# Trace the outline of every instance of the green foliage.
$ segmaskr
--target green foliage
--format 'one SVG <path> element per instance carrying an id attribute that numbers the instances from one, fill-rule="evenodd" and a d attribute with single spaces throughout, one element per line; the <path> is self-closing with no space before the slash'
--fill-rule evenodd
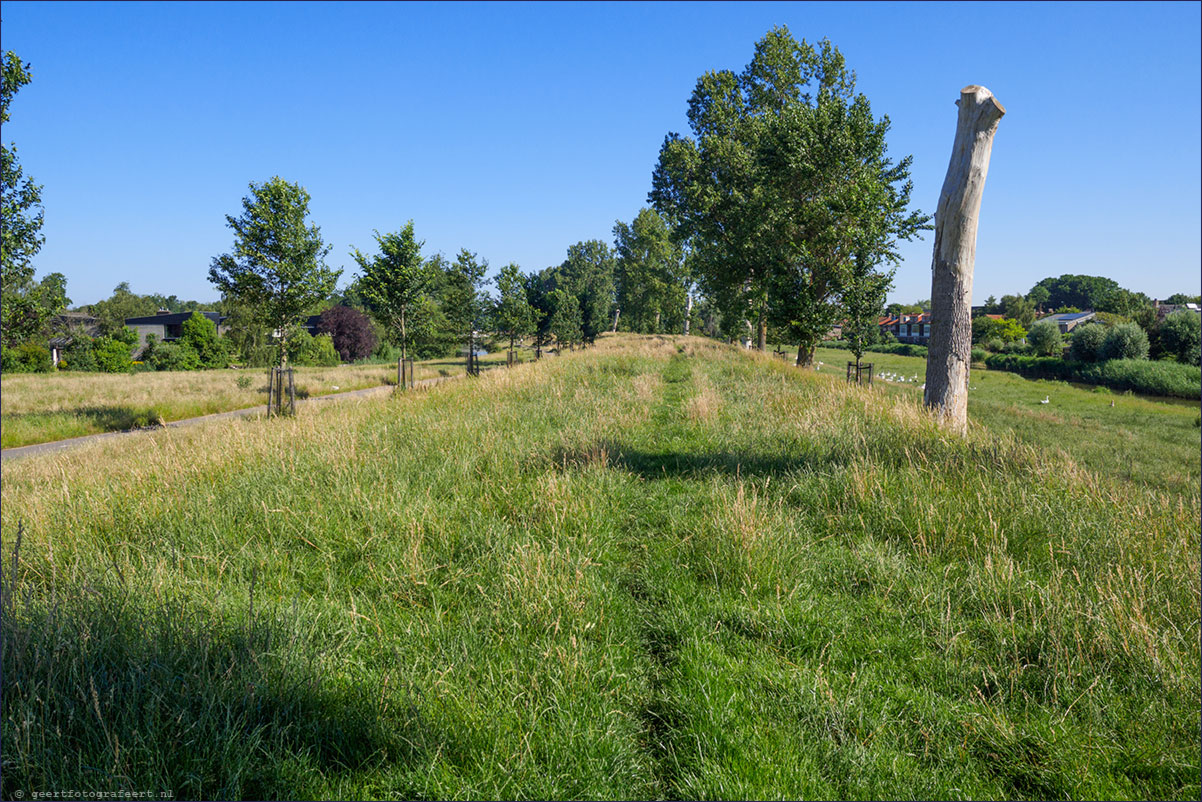
<path id="1" fill-rule="evenodd" d="M 526 290 L 526 277 L 522 274 L 518 265 L 511 263 L 502 268 L 495 281 L 498 293 L 492 313 L 492 321 L 496 330 L 506 336 L 511 350 L 515 340 L 533 332 L 535 328 L 535 311 L 529 302 Z"/>
<path id="2" fill-rule="evenodd" d="M 226 296 L 245 304 L 251 316 L 263 327 L 283 334 L 275 345 L 281 364 L 287 351 L 287 334 L 313 306 L 332 294 L 341 271 L 328 268 L 323 261 L 329 250 L 316 225 L 306 225 L 311 195 L 300 186 L 274 177 L 263 184 L 249 184 L 251 194 L 242 200 L 243 214 L 237 218 L 226 215 L 227 222 L 235 237 L 233 253 L 214 257 L 208 279 Z"/>
<path id="3" fill-rule="evenodd" d="M 41 344 L 27 342 L 12 347 L 0 349 L 0 370 L 6 373 L 48 373 L 54 370 L 53 358 L 49 350 Z"/>
<path id="4" fill-rule="evenodd" d="M 487 261 L 479 261 L 476 254 L 461 248 L 454 263 L 446 264 L 443 268 L 440 297 L 440 306 L 449 336 L 456 342 L 466 344 L 474 331 L 482 326 L 488 297 L 482 292 L 484 278 L 488 265 Z"/>
<path id="5" fill-rule="evenodd" d="M 550 319 L 550 331 L 560 345 L 570 347 L 577 343 L 581 342 L 583 335 L 582 315 L 576 295 L 563 289 L 555 289 L 550 294 L 549 300 L 554 310 Z"/>
<path id="6" fill-rule="evenodd" d="M 1064 274 L 1056 278 L 1046 278 L 1037 283 L 1032 289 L 1041 288 L 1047 293 L 1044 303 L 1046 307 L 1055 308 L 1066 306 L 1076 307 L 1080 309 L 1101 310 L 1109 297 L 1122 289 L 1112 279 L 1096 276 Z"/>
<path id="7" fill-rule="evenodd" d="M 1097 312 L 1094 317 L 1094 321 L 1108 329 L 1119 325 L 1132 322 L 1130 318 L 1107 312 Z"/>
<path id="8" fill-rule="evenodd" d="M 1149 344 L 1147 335 L 1141 327 L 1134 323 L 1124 323 L 1112 327 L 1107 333 L 1099 353 L 1100 357 L 1105 360 L 1124 359 L 1147 359 Z"/>
<path id="9" fill-rule="evenodd" d="M 1025 339 L 1027 335 L 1027 330 L 1016 320 L 1009 318 L 1003 318 L 1000 336 L 1004 343 L 1013 343 Z"/>
<path id="10" fill-rule="evenodd" d="M 568 248 L 567 257 L 555 273 L 555 288 L 575 295 L 580 315 L 581 337 L 579 341 L 592 343 L 600 332 L 608 331 L 612 324 L 612 311 L 614 307 L 614 254 L 606 243 L 599 240 L 590 240 L 576 243 Z"/>
<path id="11" fill-rule="evenodd" d="M 406 355 L 409 343 L 409 325 L 408 314 L 430 289 L 432 281 L 430 265 L 422 260 L 421 252 L 424 242 L 416 239 L 413 220 L 409 220 L 399 232 L 382 234 L 378 231 L 373 232 L 380 252 L 370 257 L 354 249 L 352 255 L 362 271 L 354 286 L 367 308 L 378 321 L 389 329 L 400 345 L 402 356 Z"/>
<path id="12" fill-rule="evenodd" d="M 140 356 L 140 361 L 155 371 L 184 371 L 199 370 L 204 366 L 202 358 L 195 348 L 183 341 L 171 342 L 159 342 L 151 334 L 147 339 L 146 347 Z"/>
<path id="13" fill-rule="evenodd" d="M 1162 348 L 1180 362 L 1187 364 L 1199 364 L 1199 354 L 1202 343 L 1202 315 L 1186 310 L 1180 310 L 1167 316 L 1160 327 L 1160 339 Z"/>
<path id="14" fill-rule="evenodd" d="M 95 338 L 92 344 L 92 353 L 94 357 L 97 371 L 110 373 L 123 373 L 131 371 L 131 348 L 130 344 L 119 339 L 108 337 Z"/>
<path id="15" fill-rule="evenodd" d="M 288 357 L 294 365 L 302 367 L 330 367 L 340 364 L 340 357 L 329 334 L 310 335 L 306 329 L 298 328 L 289 336 Z"/>
<path id="16" fill-rule="evenodd" d="M 1004 349 L 1004 341 L 999 336 L 990 339 L 983 344 L 988 352 L 999 353 Z"/>
<path id="17" fill-rule="evenodd" d="M 1052 321 L 1039 321 L 1032 325 L 1027 335 L 1027 340 L 1037 354 L 1041 356 L 1059 356 L 1063 348 L 1063 338 L 1057 324 Z"/>
<path id="18" fill-rule="evenodd" d="M 670 133 L 662 146 L 649 199 L 676 228 L 676 237 L 691 247 L 703 289 L 721 310 L 728 337 L 745 319 L 755 319 L 760 332 L 770 323 L 787 329 L 807 354 L 843 314 L 838 299 L 850 279 L 857 258 L 869 268 L 898 261 L 896 243 L 929 228 L 929 216 L 910 211 L 909 156 L 894 164 L 885 154 L 889 118 L 874 119 L 866 96 L 854 94 L 855 78 L 837 49 L 826 39 L 816 46 L 796 41 L 785 27 L 777 27 L 756 44 L 755 57 L 740 76 L 730 71 L 707 72 L 698 81 L 688 106 L 692 138 Z"/>
<path id="19" fill-rule="evenodd" d="M 1010 371 L 1029 377 L 1096 384 L 1120 391 L 1130 391 L 1150 395 L 1197 399 L 1202 391 L 1202 373 L 1197 366 L 1185 365 L 1173 362 L 1154 362 L 1143 359 L 1118 359 L 1101 362 L 1080 362 L 1047 357 L 1012 355 L 990 355 L 984 362 L 990 369 Z"/>
<path id="20" fill-rule="evenodd" d="M 1005 323 L 1000 319 L 992 318 L 982 314 L 972 320 L 972 341 L 974 345 L 995 339 L 1004 340 Z"/>
<path id="21" fill-rule="evenodd" d="M 1095 323 L 1086 323 L 1075 328 L 1071 334 L 1071 355 L 1074 360 L 1084 362 L 1093 362 L 1101 359 L 1101 350 L 1108 330 L 1102 325 Z"/>
<path id="22" fill-rule="evenodd" d="M 44 244 L 41 187 L 24 175 L 18 159 L 15 143 L 10 147 L 0 143 L 0 282 L 0 347 L 10 347 L 36 334 L 48 318 L 65 305 L 65 278 L 57 272 L 35 284 L 32 260 Z M 20 89 L 31 82 L 30 65 L 22 63 L 15 53 L 8 51 L 4 54 L 0 82 L 0 125 L 10 122 L 10 103 Z"/>
<path id="23" fill-rule="evenodd" d="M 1202 305 L 1202 296 L 1196 295 L 1189 295 L 1182 293 L 1174 293 L 1164 300 L 1164 303 L 1176 305 L 1192 303 Z"/>
<path id="24" fill-rule="evenodd" d="M 971 362 L 974 364 L 983 364 L 989 353 L 983 348 L 973 348 L 971 351 Z"/>
<path id="25" fill-rule="evenodd" d="M 614 280 L 617 306 L 621 311 L 619 329 L 642 333 L 681 333 L 688 291 L 691 283 L 682 249 L 672 238 L 672 231 L 662 216 L 653 209 L 643 207 L 630 225 L 617 220 L 613 230 L 615 241 Z"/>
<path id="26" fill-rule="evenodd" d="M 848 344 L 858 363 L 866 348 L 879 341 L 879 320 L 887 293 L 892 284 L 893 270 L 879 273 L 866 255 L 858 255 L 854 261 L 854 265 L 846 279 L 841 294 L 841 299 L 845 314 L 842 329 L 842 337 Z"/>
<path id="27" fill-rule="evenodd" d="M 114 336 L 125 329 L 125 319 L 155 315 L 160 306 L 153 297 L 136 294 L 132 291 L 128 282 L 121 282 L 114 289 L 112 294 L 109 298 L 90 305 L 87 310 L 96 320 L 100 336 Z"/>
<path id="28" fill-rule="evenodd" d="M 895 342 L 864 346 L 863 352 L 880 353 L 925 358 L 929 352 L 927 346 L 907 343 L 899 343 Z M 852 345 L 848 342 L 836 340 L 822 342 L 821 347 L 840 350 L 853 351 Z"/>
<path id="29" fill-rule="evenodd" d="M 198 311 L 194 311 L 189 319 L 181 325 L 181 344 L 189 347 L 198 355 L 202 368 L 219 368 L 226 367 L 228 363 L 228 352 L 225 341 L 219 337 L 216 324 Z"/>
<path id="30" fill-rule="evenodd" d="M 1006 318 L 1014 320 L 1025 329 L 1029 328 L 1035 320 L 1035 305 L 1024 296 L 1016 295 L 1007 295 L 1002 298 L 1001 303 Z"/>

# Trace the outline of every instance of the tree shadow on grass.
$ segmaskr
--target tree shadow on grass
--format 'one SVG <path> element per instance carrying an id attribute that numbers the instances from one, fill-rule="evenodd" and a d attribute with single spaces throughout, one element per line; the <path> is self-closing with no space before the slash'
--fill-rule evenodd
<path id="1" fill-rule="evenodd" d="M 337 774 L 418 761 L 444 745 L 413 704 L 376 683 L 331 682 L 317 664 L 315 656 L 283 622 L 262 617 L 235 624 L 172 602 L 147 602 L 121 590 L 87 587 L 66 601 L 5 594 L 2 634 L 3 691 L 0 714 L 5 750 L 2 796 L 10 799 L 15 788 L 107 789 L 125 787 L 170 791 L 174 798 L 305 798 L 329 793 L 326 783 Z"/>
<path id="2" fill-rule="evenodd" d="M 61 415 L 77 418 L 87 423 L 89 427 L 102 431 L 122 431 L 153 424 L 146 422 L 151 413 L 157 414 L 153 407 L 137 407 L 124 405 L 112 406 L 85 406 L 41 412 L 4 414 L 5 422 L 15 423 L 26 421 L 43 422 L 49 417 Z"/>
<path id="3" fill-rule="evenodd" d="M 746 477 L 776 476 L 800 471 L 813 472 L 830 470 L 847 464 L 851 455 L 827 450 L 792 455 L 743 453 L 725 450 L 693 452 L 631 448 L 613 441 L 599 441 L 585 448 L 556 450 L 551 457 L 555 465 L 563 468 L 596 465 L 612 466 L 650 480 L 677 478 L 699 478 L 708 475 L 722 475 Z"/>

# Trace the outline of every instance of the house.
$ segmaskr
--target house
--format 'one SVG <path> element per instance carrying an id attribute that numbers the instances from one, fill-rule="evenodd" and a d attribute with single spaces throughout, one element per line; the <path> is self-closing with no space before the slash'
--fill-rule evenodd
<path id="1" fill-rule="evenodd" d="M 1094 319 L 1096 315 L 1094 311 L 1085 311 L 1087 312 L 1065 313 L 1060 313 L 1048 315 L 1041 318 L 1036 322 L 1052 322 L 1057 324 L 1061 333 L 1065 334 L 1071 331 L 1076 327 L 1090 320 Z"/>
<path id="2" fill-rule="evenodd" d="M 100 333 L 97 319 L 89 314 L 78 312 L 62 312 L 50 318 L 49 325 L 52 335 L 48 341 L 54 367 L 58 366 L 64 350 L 72 344 L 76 336 L 95 337 Z"/>
<path id="3" fill-rule="evenodd" d="M 150 316 L 130 318 L 125 320 L 125 325 L 138 333 L 138 347 L 145 347 L 147 335 L 154 334 L 159 341 L 170 342 L 179 339 L 182 335 L 182 324 L 192 316 L 193 312 L 172 313 L 166 310 L 160 309 L 155 315 Z M 217 326 L 219 334 L 223 334 L 225 330 L 222 324 L 226 319 L 215 312 L 199 312 Z"/>
<path id="4" fill-rule="evenodd" d="M 932 317 L 929 311 L 925 311 L 920 314 L 907 314 L 888 316 L 878 319 L 878 325 L 882 334 L 890 333 L 900 342 L 926 345 L 929 341 Z"/>
<path id="5" fill-rule="evenodd" d="M 1157 320 L 1162 321 L 1169 315 L 1177 311 L 1185 310 L 1190 311 L 1196 314 L 1202 314 L 1202 310 L 1198 304 L 1191 303 L 1181 304 L 1170 304 L 1156 300 L 1153 302 L 1156 310 Z"/>

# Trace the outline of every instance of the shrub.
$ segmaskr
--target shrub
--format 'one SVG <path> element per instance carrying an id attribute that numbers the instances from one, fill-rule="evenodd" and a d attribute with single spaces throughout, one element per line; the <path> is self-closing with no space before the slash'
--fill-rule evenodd
<path id="1" fill-rule="evenodd" d="M 1111 328 L 1107 333 L 1100 350 L 1100 356 L 1106 360 L 1128 360 L 1132 359 L 1139 360 L 1147 358 L 1149 346 L 1148 338 L 1145 332 L 1136 323 L 1122 323 Z"/>
<path id="2" fill-rule="evenodd" d="M 1058 325 L 1051 321 L 1041 321 L 1033 324 L 1028 333 L 1027 340 L 1037 355 L 1046 356 L 1059 356 L 1063 346 L 1063 339 Z"/>
<path id="3" fill-rule="evenodd" d="M 979 344 L 983 342 L 1002 338 L 1005 325 L 1002 320 L 982 315 L 972 319 L 972 344 Z"/>
<path id="4" fill-rule="evenodd" d="M 332 307 L 322 312 L 317 327 L 318 333 L 326 333 L 330 335 L 335 349 L 343 361 L 350 362 L 369 356 L 375 348 L 377 340 L 369 318 L 357 309 L 342 305 Z"/>
<path id="5" fill-rule="evenodd" d="M 186 346 L 196 353 L 199 361 L 199 367 L 210 368 L 224 368 L 228 362 L 228 350 L 226 342 L 218 336 L 216 324 L 198 311 L 194 311 L 189 319 L 181 325 L 181 345 Z"/>
<path id="6" fill-rule="evenodd" d="M 1072 358 L 1077 361 L 1088 362 L 1093 362 L 1098 360 L 1102 345 L 1106 337 L 1107 331 L 1105 327 L 1096 323 L 1089 323 L 1076 328 L 1072 334 L 1071 347 Z"/>
<path id="7" fill-rule="evenodd" d="M 98 369 L 93 351 L 93 339 L 81 336 L 73 339 L 71 343 L 64 349 L 63 356 L 60 362 L 61 368 L 74 371 L 94 371 Z"/>
<path id="8" fill-rule="evenodd" d="M 975 364 L 983 363 L 988 355 L 985 349 L 981 348 L 973 348 L 971 351 L 971 362 Z"/>
<path id="9" fill-rule="evenodd" d="M 200 355 L 189 345 L 185 343 L 164 343 L 152 345 L 148 342 L 147 350 L 143 352 L 142 358 L 145 363 L 151 365 L 156 371 L 181 371 L 198 370 L 203 366 Z"/>
<path id="10" fill-rule="evenodd" d="M 1177 361 L 1187 364 L 1199 364 L 1200 345 L 1202 345 L 1202 315 L 1182 310 L 1167 316 L 1160 328 L 1161 345 L 1165 352 L 1173 356 Z"/>
<path id="11" fill-rule="evenodd" d="M 985 345 L 986 350 L 996 353 L 1000 353 L 1004 347 L 1004 341 L 999 337 L 995 337 L 986 342 Z"/>
<path id="12" fill-rule="evenodd" d="M 26 343 L 15 347 L 3 349 L 0 359 L 0 371 L 15 373 L 48 373 L 54 370 L 53 360 L 50 351 L 45 347 L 35 343 Z"/>
<path id="13" fill-rule="evenodd" d="M 294 364 L 298 366 L 320 366 L 324 367 L 335 366 L 340 363 L 339 353 L 335 350 L 331 336 L 327 334 L 321 334 L 315 337 L 306 335 L 307 339 L 295 357 Z"/>
<path id="14" fill-rule="evenodd" d="M 97 370 L 109 373 L 122 373 L 131 371 L 131 345 L 123 340 L 110 337 L 103 337 L 94 340 L 92 350 Z"/>
<path id="15" fill-rule="evenodd" d="M 1011 371 L 1033 378 L 1080 382 L 1101 385 L 1112 389 L 1153 395 L 1197 399 L 1202 391 L 1202 368 L 1171 362 L 1153 362 L 1145 360 L 1116 360 L 1094 363 L 1071 361 L 1054 358 L 1013 355 L 989 355 L 984 362 L 990 369 Z"/>
<path id="16" fill-rule="evenodd" d="M 1020 342 L 1008 342 L 1004 345 L 1001 353 L 1008 355 L 1030 355 L 1033 349 L 1028 344 Z"/>

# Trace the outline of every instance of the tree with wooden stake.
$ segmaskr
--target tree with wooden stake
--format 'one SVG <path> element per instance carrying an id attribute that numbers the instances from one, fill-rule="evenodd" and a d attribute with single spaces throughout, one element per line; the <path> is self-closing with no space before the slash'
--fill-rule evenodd
<path id="1" fill-rule="evenodd" d="M 493 319 L 499 333 L 505 335 L 509 339 L 508 357 L 507 361 L 510 366 L 515 362 L 514 350 L 517 339 L 533 332 L 535 327 L 535 313 L 528 300 L 526 292 L 525 277 L 521 272 L 519 266 L 511 263 L 503 267 L 494 281 L 498 291 L 498 297 L 494 304 Z"/>
<path id="2" fill-rule="evenodd" d="M 226 215 L 227 223 L 235 235 L 233 253 L 214 257 L 209 272 L 209 279 L 227 299 L 246 305 L 257 322 L 278 334 L 276 344 L 277 364 L 284 366 L 287 358 L 287 337 L 315 304 L 327 298 L 334 290 L 342 270 L 328 268 L 323 261 L 330 249 L 324 242 L 316 225 L 306 225 L 311 195 L 303 188 L 276 176 L 262 184 L 250 183 L 251 194 L 243 199 L 243 215 L 237 218 Z"/>
<path id="3" fill-rule="evenodd" d="M 398 365 L 398 387 L 404 389 L 413 376 L 405 376 L 408 340 L 407 315 L 427 290 L 430 283 L 430 269 L 423 261 L 421 254 L 422 242 L 416 240 L 413 221 L 409 220 L 399 232 L 383 234 L 373 232 L 380 252 L 370 258 L 354 248 L 351 254 L 363 271 L 358 283 L 359 291 L 369 310 L 381 323 L 398 333 L 401 355 Z"/>
<path id="4" fill-rule="evenodd" d="M 985 86 L 971 85 L 961 90 L 957 127 L 952 154 L 937 208 L 932 270 L 932 327 L 928 350 L 924 403 L 935 411 L 939 424 L 953 431 L 964 433 L 967 427 L 967 399 L 972 340 L 971 319 L 972 282 L 979 212 L 995 133 L 1005 109 Z"/>

